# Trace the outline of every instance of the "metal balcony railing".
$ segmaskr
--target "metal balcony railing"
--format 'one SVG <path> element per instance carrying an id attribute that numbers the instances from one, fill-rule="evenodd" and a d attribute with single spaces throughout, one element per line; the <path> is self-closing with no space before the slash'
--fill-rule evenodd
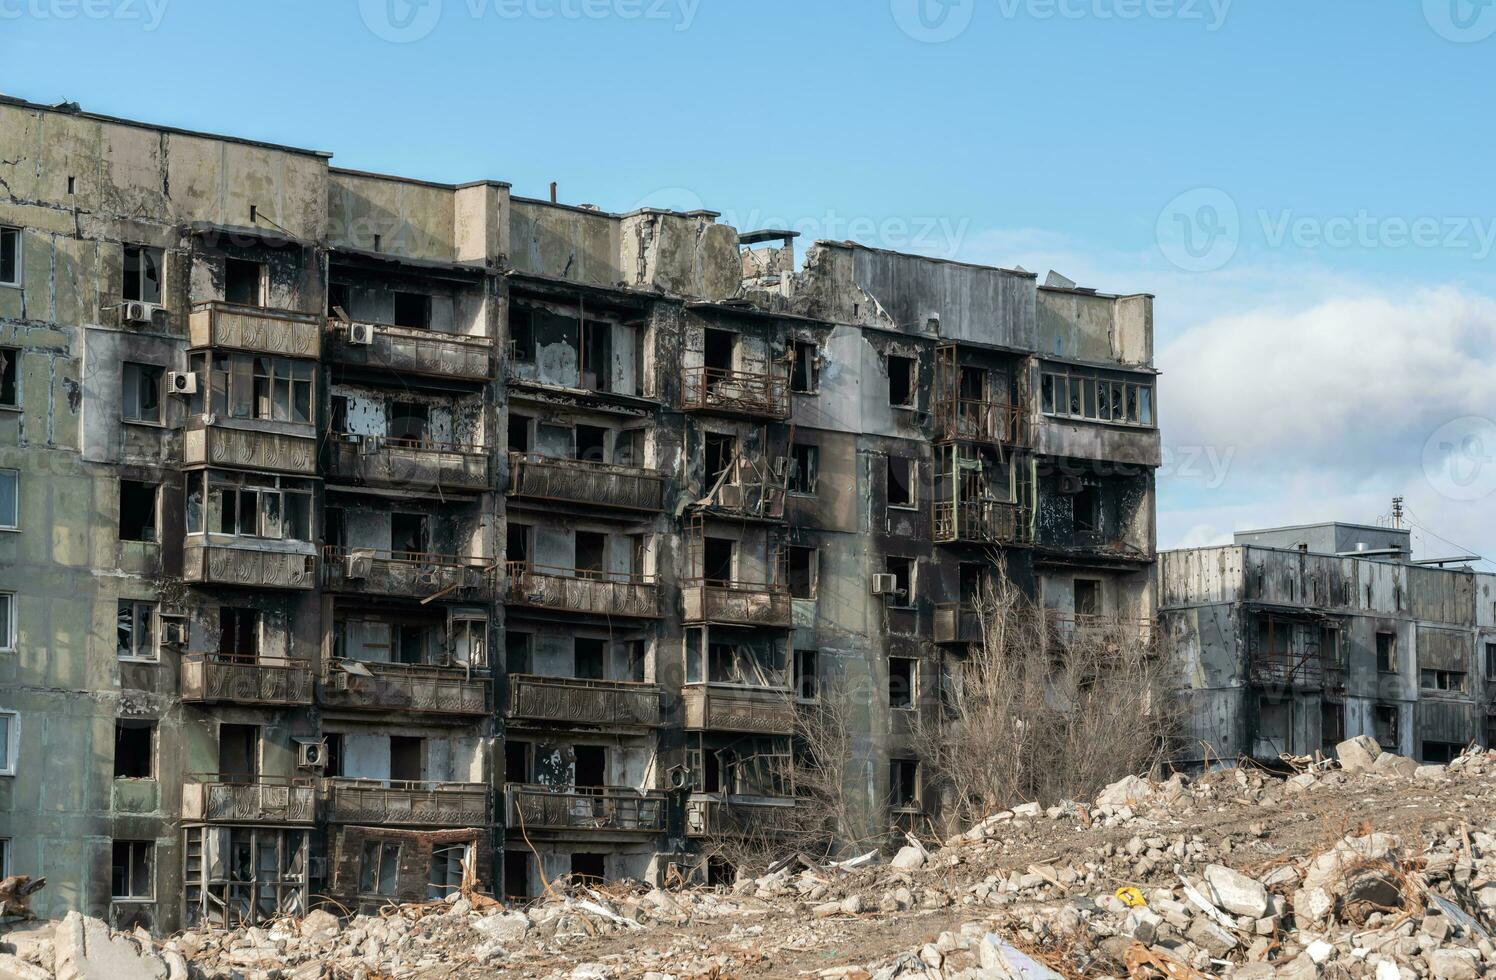
<path id="1" fill-rule="evenodd" d="M 470 381 L 483 381 L 493 377 L 492 339 L 485 337 L 443 333 L 433 330 L 360 320 L 355 323 L 333 319 L 328 321 L 328 330 L 334 340 L 329 349 L 328 358 L 338 362 L 387 371 Z M 365 343 L 351 343 L 351 337 L 356 331 Z"/>
<path id="2" fill-rule="evenodd" d="M 489 712 L 490 678 L 484 673 L 455 667 L 349 660 L 333 660 L 328 664 L 323 677 L 322 701 L 326 706 L 355 710 L 385 711 L 390 710 L 429 714 L 483 716 Z"/>
<path id="3" fill-rule="evenodd" d="M 544 785 L 506 784 L 506 821 L 511 829 L 660 833 L 666 829 L 666 794 L 659 791 L 642 791 L 621 787 L 576 787 L 559 790 Z"/>
<path id="4" fill-rule="evenodd" d="M 321 358 L 321 317 L 291 311 L 245 306 L 218 301 L 194 304 L 189 317 L 189 338 L 191 348 L 231 349 L 278 356 L 313 359 Z"/>
<path id="5" fill-rule="evenodd" d="M 261 539 L 241 538 L 229 535 L 194 535 L 187 536 L 183 544 L 183 577 L 185 581 L 198 584 L 271 589 L 310 590 L 316 587 L 316 555 L 311 553 L 265 549 Z"/>
<path id="6" fill-rule="evenodd" d="M 1022 441 L 1024 416 L 1021 407 L 982 399 L 936 397 L 931 408 L 936 421 L 936 440 L 979 442 L 1006 445 L 1016 445 Z"/>
<path id="7" fill-rule="evenodd" d="M 555 677 L 527 674 L 510 674 L 508 678 L 508 718 L 571 724 L 631 727 L 657 727 L 660 723 L 660 690 L 655 684 L 641 682 Z"/>
<path id="8" fill-rule="evenodd" d="M 399 826 L 482 827 L 490 823 L 488 786 L 478 783 L 387 780 L 335 777 L 324 780 L 325 810 L 326 818 L 329 822 Z"/>
<path id="9" fill-rule="evenodd" d="M 324 582 L 328 589 L 359 594 L 414 598 L 425 598 L 438 595 L 455 600 L 484 599 L 489 591 L 493 561 L 480 557 L 328 546 L 324 550 Z"/>
<path id="10" fill-rule="evenodd" d="M 517 452 L 510 454 L 510 496 L 646 511 L 657 511 L 663 508 L 665 477 L 661 472 L 638 467 Z"/>
<path id="11" fill-rule="evenodd" d="M 659 585 L 656 577 L 628 573 L 578 570 L 516 561 L 507 563 L 505 602 L 514 605 L 591 615 L 655 618 L 660 615 Z"/>
<path id="12" fill-rule="evenodd" d="M 715 794 L 711 796 L 694 795 L 685 802 L 685 828 L 687 837 L 732 836 L 773 837 L 794 833 L 804 818 L 791 797 L 769 801 L 760 800 L 744 801 L 722 794 Z"/>
<path id="13" fill-rule="evenodd" d="M 273 705 L 308 705 L 312 703 L 312 670 L 308 662 L 288 659 L 270 660 L 221 654 L 187 654 L 181 662 L 180 697 L 183 702 L 204 703 L 214 702 Z"/>
<path id="14" fill-rule="evenodd" d="M 488 456 L 484 447 L 474 444 L 450 443 L 424 439 L 403 439 L 385 436 L 360 436 L 343 433 L 330 435 L 327 447 L 329 475 L 351 482 L 365 485 L 421 492 L 462 491 L 482 491 L 490 486 Z"/>
<path id="15" fill-rule="evenodd" d="M 937 501 L 933 506 L 933 538 L 938 543 L 1013 544 L 1025 543 L 1029 540 L 1028 511 L 1016 504 L 992 501 L 966 500 L 962 501 Z"/>
<path id="16" fill-rule="evenodd" d="M 724 582 L 698 578 L 682 580 L 682 596 L 684 620 L 689 623 L 710 623 L 787 628 L 793 624 L 792 600 L 787 586 L 775 583 Z"/>
<path id="17" fill-rule="evenodd" d="M 315 817 L 315 786 L 312 780 L 241 774 L 191 774 L 183 785 L 182 819 L 186 821 L 213 823 L 261 822 L 311 824 Z"/>
<path id="18" fill-rule="evenodd" d="M 682 409 L 687 410 L 711 411 L 777 420 L 787 419 L 790 414 L 788 379 L 774 372 L 747 372 L 698 366 L 685 369 L 683 376 Z"/>
<path id="19" fill-rule="evenodd" d="M 682 693 L 685 721 L 684 726 L 687 730 L 718 731 L 785 735 L 792 734 L 796 727 L 796 712 L 792 690 L 776 688 L 762 688 L 714 683 L 696 683 L 683 686 Z"/>

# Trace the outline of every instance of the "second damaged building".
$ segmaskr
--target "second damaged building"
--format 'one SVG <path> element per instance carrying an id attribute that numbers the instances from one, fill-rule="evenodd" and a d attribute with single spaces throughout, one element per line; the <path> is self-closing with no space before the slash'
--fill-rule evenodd
<path id="1" fill-rule="evenodd" d="M 517 197 L 496 181 L 453 186 L 337 169 L 322 155 L 5 100 L 0 112 L 0 228 L 10 280 L 0 283 L 0 492 L 2 650 L 11 674 L 0 714 L 8 866 L 51 878 L 38 912 L 86 909 L 166 931 L 197 921 L 253 921 L 327 895 L 349 908 L 447 894 L 468 868 L 508 895 L 536 895 L 556 875 L 657 880 L 714 873 L 718 842 L 793 822 L 796 718 L 832 693 L 857 696 L 847 775 L 870 827 L 908 826 L 939 808 L 911 732 L 940 711 L 942 689 L 976 637 L 972 603 L 999 566 L 1038 601 L 1056 630 L 1151 629 L 1157 415 L 1150 296 L 1110 296 L 1030 274 L 819 241 L 797 268 L 793 232 L 733 230 L 708 212 L 609 212 Z"/>

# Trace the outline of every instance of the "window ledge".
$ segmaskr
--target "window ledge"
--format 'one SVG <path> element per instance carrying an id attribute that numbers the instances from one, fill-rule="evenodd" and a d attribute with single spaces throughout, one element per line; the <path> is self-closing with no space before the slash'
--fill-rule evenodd
<path id="1" fill-rule="evenodd" d="M 888 504 L 887 509 L 894 510 L 917 513 L 921 511 L 921 507 L 917 504 L 910 505 L 896 504 Z"/>
<path id="2" fill-rule="evenodd" d="M 0 282 L 0 288 L 7 288 L 12 289 L 21 290 L 25 287 L 19 282 L 12 283 L 8 282 Z"/>
<path id="3" fill-rule="evenodd" d="M 173 427 L 165 423 L 121 418 L 121 425 L 161 430 L 167 430 Z"/>
<path id="4" fill-rule="evenodd" d="M 8 527 L 0 526 L 0 533 L 10 533 L 19 534 L 23 530 L 19 527 Z"/>
<path id="5" fill-rule="evenodd" d="M 16 414 L 18 415 L 23 413 L 23 408 L 19 405 L 0 404 L 0 414 Z"/>
<path id="6" fill-rule="evenodd" d="M 138 657 L 123 657 L 117 656 L 117 662 L 124 663 L 157 666 L 161 665 L 162 662 L 159 657 L 154 658 Z"/>

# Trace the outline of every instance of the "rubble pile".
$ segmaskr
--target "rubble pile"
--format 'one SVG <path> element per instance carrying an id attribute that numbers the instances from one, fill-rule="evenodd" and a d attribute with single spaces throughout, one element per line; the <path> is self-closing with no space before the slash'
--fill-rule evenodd
<path id="1" fill-rule="evenodd" d="M 911 837 L 890 857 L 874 852 L 832 863 L 793 853 L 724 889 L 667 890 L 554 882 L 547 896 L 521 909 L 469 891 L 442 901 L 340 919 L 326 911 L 231 931 L 191 930 L 155 943 L 143 935 L 123 935 L 73 913 L 59 925 L 36 923 L 0 936 L 0 978 L 103 977 L 114 980 L 220 977 L 247 980 L 508 976 L 550 980 L 787 976 L 856 980 L 1094 977 L 1164 978 L 1452 980 L 1496 976 L 1496 751 L 1471 750 L 1447 766 L 1419 766 L 1360 737 L 1338 746 L 1339 760 L 1292 759 L 1288 778 L 1246 766 L 1160 781 L 1127 776 L 1088 803 L 1026 804 L 994 815 L 939 844 Z"/>

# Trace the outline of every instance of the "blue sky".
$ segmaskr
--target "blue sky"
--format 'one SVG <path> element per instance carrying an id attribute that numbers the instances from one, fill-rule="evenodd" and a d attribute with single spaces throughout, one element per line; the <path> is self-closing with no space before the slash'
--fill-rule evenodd
<path id="1" fill-rule="evenodd" d="M 1160 545 L 1216 541 L 1236 526 L 1335 518 L 1373 521 L 1401 494 L 1418 517 L 1424 552 L 1496 551 L 1496 374 L 1496 208 L 1490 176 L 1496 132 L 1487 119 L 1496 91 L 1496 2 L 1488 0 L 756 0 L 295 0 L 0 0 L 0 91 L 37 101 L 79 100 L 88 110 L 329 150 L 343 166 L 451 181 L 496 177 L 535 197 L 559 180 L 563 200 L 624 210 L 642 203 L 711 207 L 742 226 L 786 223 L 818 235 L 1063 274 L 1103 290 L 1155 292 L 1161 414 L 1171 457 L 1160 478 Z"/>

